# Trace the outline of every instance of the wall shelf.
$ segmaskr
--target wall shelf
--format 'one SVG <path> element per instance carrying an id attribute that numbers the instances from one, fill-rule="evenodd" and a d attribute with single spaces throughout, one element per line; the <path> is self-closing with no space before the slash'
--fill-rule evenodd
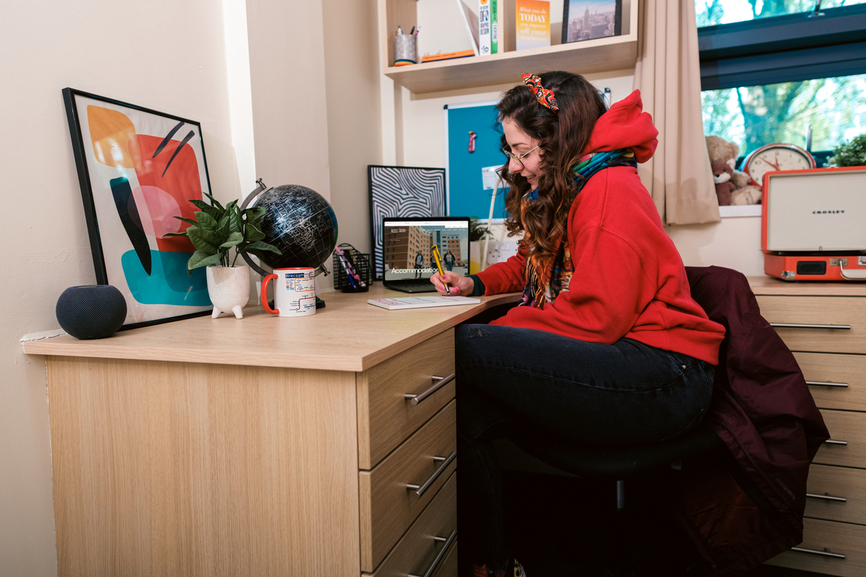
<path id="1" fill-rule="evenodd" d="M 416 25 L 415 0 L 380 0 L 380 52 L 386 60 L 382 66 L 385 75 L 398 84 L 417 94 L 513 83 L 525 72 L 541 72 L 553 70 L 563 70 L 584 75 L 594 73 L 633 68 L 637 59 L 638 43 L 637 34 L 638 0 L 623 0 L 622 35 L 547 47 L 482 56 L 396 67 L 391 66 L 393 31 L 399 23 L 406 29 Z"/>

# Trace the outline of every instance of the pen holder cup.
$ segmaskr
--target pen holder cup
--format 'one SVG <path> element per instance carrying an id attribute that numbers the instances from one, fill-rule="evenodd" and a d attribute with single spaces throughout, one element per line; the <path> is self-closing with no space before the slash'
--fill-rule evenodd
<path id="1" fill-rule="evenodd" d="M 336 253 L 333 256 L 333 267 L 334 273 L 333 277 L 334 289 L 343 292 L 367 292 L 372 282 L 372 271 L 370 265 L 370 255 L 360 253 L 348 243 L 338 245 L 354 266 L 354 268 L 366 286 L 358 286 L 350 281 L 345 269 Z"/>
<path id="2" fill-rule="evenodd" d="M 400 34 L 394 37 L 394 66 L 401 66 L 413 64 L 417 63 L 416 40 L 416 36 L 412 34 Z"/>

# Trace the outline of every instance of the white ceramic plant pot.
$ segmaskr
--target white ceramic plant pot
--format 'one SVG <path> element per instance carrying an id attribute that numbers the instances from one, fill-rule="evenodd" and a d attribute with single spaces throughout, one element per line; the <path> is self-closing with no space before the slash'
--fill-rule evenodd
<path id="1" fill-rule="evenodd" d="M 223 312 L 231 312 L 239 319 L 243 318 L 243 308 L 249 300 L 250 282 L 249 269 L 244 266 L 225 267 L 217 266 L 206 266 L 208 294 L 214 307 L 211 318 L 216 318 Z"/>

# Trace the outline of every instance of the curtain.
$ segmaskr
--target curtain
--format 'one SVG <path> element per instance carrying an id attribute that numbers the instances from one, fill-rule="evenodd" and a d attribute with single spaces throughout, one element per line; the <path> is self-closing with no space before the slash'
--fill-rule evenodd
<path id="1" fill-rule="evenodd" d="M 659 145 L 653 158 L 638 169 L 643 183 L 650 192 L 663 221 L 668 224 L 691 224 L 720 221 L 719 209 L 703 131 L 701 111 L 699 57 L 694 0 L 640 0 L 639 37 L 638 54 L 633 87 L 640 90 L 645 111 L 650 113 L 659 132 Z"/>

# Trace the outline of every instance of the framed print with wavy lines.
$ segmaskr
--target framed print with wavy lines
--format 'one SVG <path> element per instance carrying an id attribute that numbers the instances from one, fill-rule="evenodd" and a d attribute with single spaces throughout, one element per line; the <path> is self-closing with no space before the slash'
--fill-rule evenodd
<path id="1" fill-rule="evenodd" d="M 63 94 L 83 203 L 97 283 L 114 285 L 125 296 L 128 312 L 123 328 L 130 328 L 207 314 L 212 308 L 207 290 L 205 268 L 195 269 L 188 275 L 186 264 L 194 249 L 187 237 L 163 237 L 166 232 L 181 232 L 189 225 L 173 217 L 194 218 L 196 208 L 189 200 L 208 201 L 203 193 L 211 193 L 200 123 L 191 120 L 65 87 Z"/>
<path id="2" fill-rule="evenodd" d="M 368 179 L 370 194 L 372 242 L 376 280 L 382 280 L 383 260 L 382 256 L 383 236 L 383 217 L 435 217 L 447 215 L 446 196 L 446 177 L 444 168 L 407 167 L 368 165 Z"/>

